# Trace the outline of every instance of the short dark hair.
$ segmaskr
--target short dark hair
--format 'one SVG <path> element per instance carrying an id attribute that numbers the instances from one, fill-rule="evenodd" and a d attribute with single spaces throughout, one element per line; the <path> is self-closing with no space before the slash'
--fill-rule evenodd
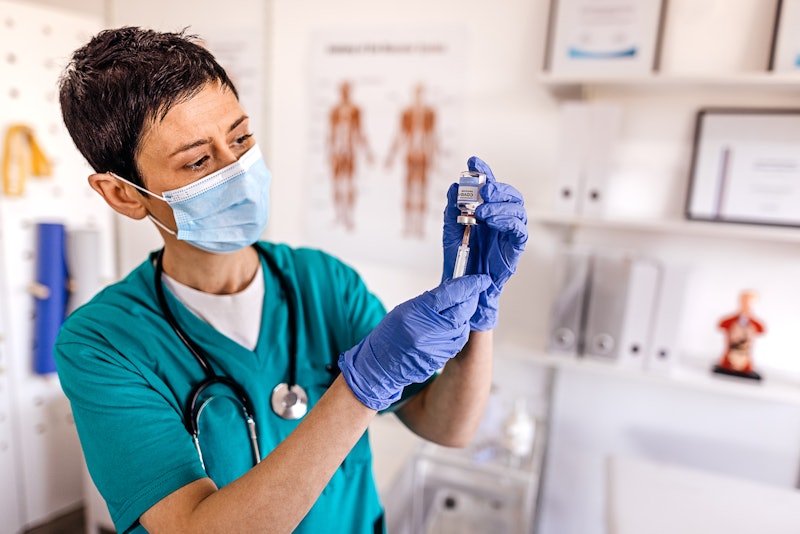
<path id="1" fill-rule="evenodd" d="M 76 146 L 96 172 L 113 172 L 143 186 L 141 175 L 135 161 L 147 126 L 161 120 L 173 106 L 194 96 L 210 83 L 218 83 L 238 95 L 231 80 L 209 51 L 199 44 L 196 36 L 187 34 L 185 29 L 179 33 L 160 32 L 136 27 L 103 30 L 74 53 L 60 80 L 59 95 L 63 120 Z"/>

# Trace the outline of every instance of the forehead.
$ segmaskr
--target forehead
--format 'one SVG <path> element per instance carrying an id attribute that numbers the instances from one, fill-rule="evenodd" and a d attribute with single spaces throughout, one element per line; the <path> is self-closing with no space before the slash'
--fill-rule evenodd
<path id="1" fill-rule="evenodd" d="M 154 148 L 161 152 L 169 153 L 176 148 L 198 139 L 210 137 L 221 133 L 227 133 L 232 123 L 243 115 L 243 111 L 234 92 L 219 84 L 207 84 L 197 93 L 186 99 L 178 101 L 165 115 L 156 117 L 145 126 L 140 147 L 140 153 Z"/>

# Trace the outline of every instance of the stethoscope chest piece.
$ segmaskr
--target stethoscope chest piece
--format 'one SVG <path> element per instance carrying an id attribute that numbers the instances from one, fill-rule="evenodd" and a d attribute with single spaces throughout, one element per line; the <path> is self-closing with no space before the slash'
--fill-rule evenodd
<path id="1" fill-rule="evenodd" d="M 271 396 L 271 406 L 273 410 L 279 417 L 289 420 L 294 420 L 302 418 L 306 413 L 308 409 L 308 398 L 306 393 L 303 388 L 296 384 L 289 387 L 287 383 L 279 383 L 273 390 Z"/>

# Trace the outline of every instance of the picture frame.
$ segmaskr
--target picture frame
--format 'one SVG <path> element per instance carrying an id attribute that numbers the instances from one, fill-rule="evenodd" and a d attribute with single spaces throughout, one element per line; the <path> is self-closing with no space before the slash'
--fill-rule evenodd
<path id="1" fill-rule="evenodd" d="M 590 77 L 626 76 L 646 75 L 657 69 L 666 0 L 551 0 L 548 34 L 544 65 L 544 70 L 553 75 Z"/>
<path id="2" fill-rule="evenodd" d="M 705 108 L 697 112 L 685 214 L 688 220 L 696 220 L 777 226 L 800 226 L 800 109 L 725 109 Z"/>
<path id="3" fill-rule="evenodd" d="M 769 70 L 775 72 L 800 72 L 800 34 L 797 30 L 800 25 L 800 0 L 778 0 L 777 4 L 772 44 L 769 62 Z"/>

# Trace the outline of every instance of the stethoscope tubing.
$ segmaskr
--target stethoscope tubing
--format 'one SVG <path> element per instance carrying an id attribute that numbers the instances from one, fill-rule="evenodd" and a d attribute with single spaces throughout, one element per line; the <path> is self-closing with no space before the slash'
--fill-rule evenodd
<path id="1" fill-rule="evenodd" d="M 154 284 L 160 309 L 167 322 L 192 355 L 204 372 L 205 378 L 194 387 L 187 400 L 184 410 L 184 423 L 188 431 L 192 436 L 202 462 L 202 454 L 199 443 L 199 415 L 204 405 L 198 405 L 200 394 L 211 385 L 219 383 L 228 387 L 237 395 L 242 407 L 254 456 L 254 463 L 260 462 L 254 411 L 254 407 L 249 396 L 241 385 L 231 378 L 217 375 L 210 363 L 204 350 L 191 339 L 178 323 L 167 303 L 162 283 L 164 249 L 162 248 L 156 255 Z M 296 310 L 288 282 L 282 274 L 274 260 L 257 242 L 254 247 L 278 280 L 287 302 L 288 310 L 288 323 L 290 335 L 289 344 L 288 386 L 290 390 L 296 383 L 297 335 Z"/>

